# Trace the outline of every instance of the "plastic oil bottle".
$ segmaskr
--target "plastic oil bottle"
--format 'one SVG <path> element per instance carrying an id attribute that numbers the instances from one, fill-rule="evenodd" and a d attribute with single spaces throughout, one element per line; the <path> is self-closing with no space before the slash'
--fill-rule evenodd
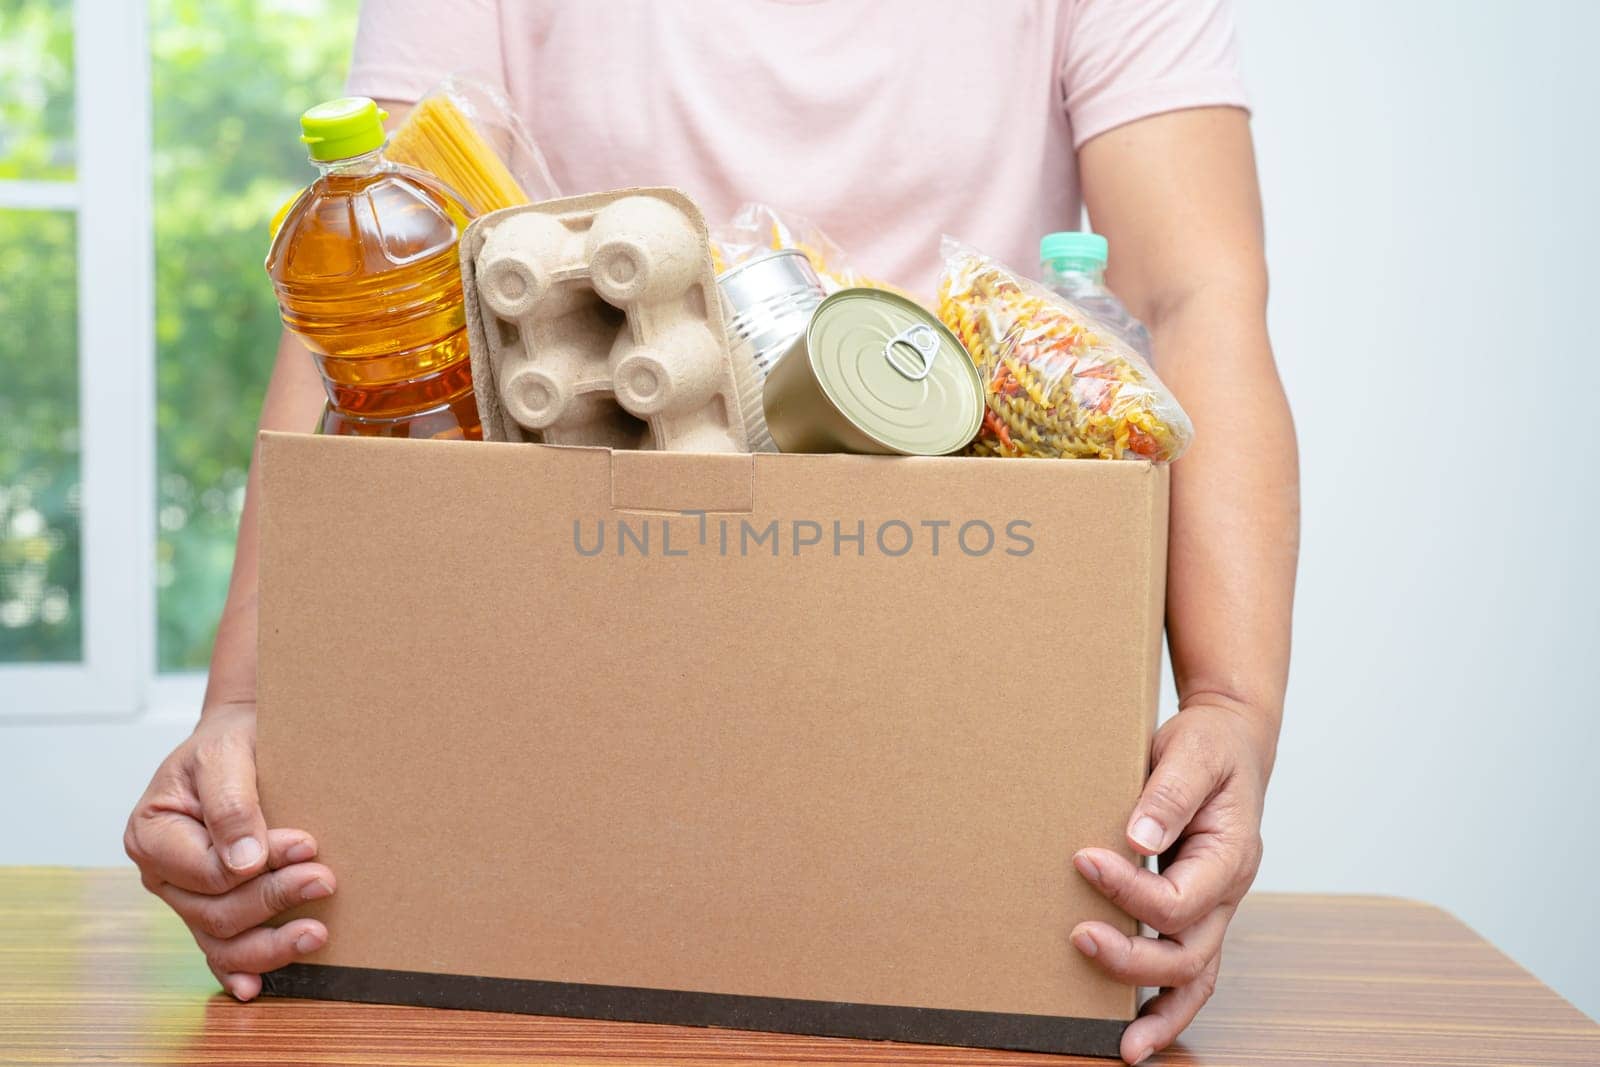
<path id="1" fill-rule="evenodd" d="M 1148 331 L 1105 285 L 1105 271 L 1108 260 L 1108 241 L 1101 235 L 1085 231 L 1064 231 L 1044 235 L 1040 244 L 1042 279 L 1046 286 L 1081 308 L 1118 336 L 1148 361 L 1151 357 L 1151 344 Z"/>
<path id="2" fill-rule="evenodd" d="M 320 175 L 295 201 L 276 232 L 265 265 L 276 291 L 283 323 L 310 349 L 324 380 L 328 402 L 319 428 L 322 433 L 387 437 L 481 439 L 482 432 L 473 394 L 457 242 L 471 215 L 454 193 L 428 174 L 391 163 L 383 157 L 385 113 L 369 98 L 342 98 L 314 106 L 302 116 L 302 138 Z"/>

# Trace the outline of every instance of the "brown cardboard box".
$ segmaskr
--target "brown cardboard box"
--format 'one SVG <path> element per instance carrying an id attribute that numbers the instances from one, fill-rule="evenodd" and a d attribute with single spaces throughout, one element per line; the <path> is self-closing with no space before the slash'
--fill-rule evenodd
<path id="1" fill-rule="evenodd" d="M 1136 993 L 1104 978 L 1067 943 L 1071 926 L 1089 916 L 1135 928 L 1075 875 L 1069 857 L 1083 844 L 1122 847 L 1124 822 L 1143 780 L 1156 708 L 1164 591 L 1167 473 L 1145 463 L 627 452 L 521 444 L 412 442 L 272 434 L 262 436 L 259 769 L 269 823 L 310 829 L 341 880 L 338 894 L 314 908 L 332 935 L 315 960 L 267 976 L 270 993 L 1114 1055 Z"/>

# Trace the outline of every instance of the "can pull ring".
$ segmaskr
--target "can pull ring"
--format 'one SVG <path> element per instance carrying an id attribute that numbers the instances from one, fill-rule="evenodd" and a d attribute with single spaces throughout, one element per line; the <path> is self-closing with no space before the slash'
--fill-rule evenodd
<path id="1" fill-rule="evenodd" d="M 910 381 L 921 381 L 930 374 L 939 345 L 939 338 L 931 326 L 918 323 L 891 337 L 884 347 L 884 357 L 893 369 Z"/>

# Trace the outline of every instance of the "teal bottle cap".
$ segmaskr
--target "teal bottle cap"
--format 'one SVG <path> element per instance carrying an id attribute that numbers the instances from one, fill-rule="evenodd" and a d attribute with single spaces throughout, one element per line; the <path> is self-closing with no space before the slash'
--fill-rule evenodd
<path id="1" fill-rule="evenodd" d="M 1062 231 L 1045 235 L 1040 242 L 1040 260 L 1047 263 L 1062 260 L 1089 262 L 1104 268 L 1108 260 L 1108 243 L 1106 238 L 1096 233 L 1085 231 Z"/>

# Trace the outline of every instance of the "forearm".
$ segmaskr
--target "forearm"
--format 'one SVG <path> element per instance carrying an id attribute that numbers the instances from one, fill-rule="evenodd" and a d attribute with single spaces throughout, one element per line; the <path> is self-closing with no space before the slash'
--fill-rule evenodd
<path id="1" fill-rule="evenodd" d="M 1189 452 L 1173 465 L 1168 578 L 1168 637 L 1181 708 L 1201 703 L 1232 708 L 1253 721 L 1266 773 L 1275 753 L 1287 675 L 1299 528 L 1298 460 L 1294 427 L 1272 357 L 1265 325 L 1265 277 L 1247 271 L 1231 280 L 1214 279 L 1156 312 L 1151 326 L 1161 374 L 1192 418 L 1197 432 Z"/>
<path id="2" fill-rule="evenodd" d="M 1133 1063 L 1172 1041 L 1211 994 L 1229 917 L 1256 875 L 1261 855 L 1260 817 L 1282 717 L 1298 539 L 1298 463 L 1293 425 L 1268 340 L 1265 317 L 1267 288 L 1262 215 L 1247 114 L 1221 106 L 1163 113 L 1107 131 L 1079 149 L 1080 173 L 1089 214 L 1111 245 L 1111 287 L 1151 329 L 1157 372 L 1194 421 L 1195 441 L 1171 469 L 1167 630 L 1182 712 L 1160 728 L 1152 743 L 1153 770 L 1127 824 L 1127 840 L 1144 856 L 1165 856 L 1159 875 L 1112 849 L 1083 849 L 1073 863 L 1111 900 L 1179 946 L 1160 966 L 1146 944 L 1147 966 L 1113 967 L 1117 960 L 1134 960 L 1138 941 L 1105 924 L 1082 923 L 1072 942 L 1111 974 L 1132 984 L 1168 987 L 1124 1034 L 1123 1053 Z"/>
<path id="3" fill-rule="evenodd" d="M 260 472 L 253 454 L 247 482 L 229 590 L 217 630 L 202 713 L 228 705 L 253 703 L 256 689 L 257 588 L 258 538 L 256 519 Z M 325 396 L 310 356 L 299 342 L 286 333 L 281 340 L 258 426 L 263 429 L 309 432 L 314 430 Z"/>
<path id="4" fill-rule="evenodd" d="M 1247 115 L 1229 107 L 1170 112 L 1114 129 L 1084 145 L 1079 157 L 1088 207 L 1112 246 L 1111 285 L 1152 330 L 1158 375 L 1175 393 L 1196 426 L 1191 450 L 1173 465 L 1168 578 L 1168 635 L 1181 707 L 1203 702 L 1240 711 L 1251 723 L 1265 773 L 1274 753 L 1286 681 L 1292 600 L 1298 545 L 1298 465 L 1294 431 L 1266 331 L 1267 278 L 1261 210 Z"/>

